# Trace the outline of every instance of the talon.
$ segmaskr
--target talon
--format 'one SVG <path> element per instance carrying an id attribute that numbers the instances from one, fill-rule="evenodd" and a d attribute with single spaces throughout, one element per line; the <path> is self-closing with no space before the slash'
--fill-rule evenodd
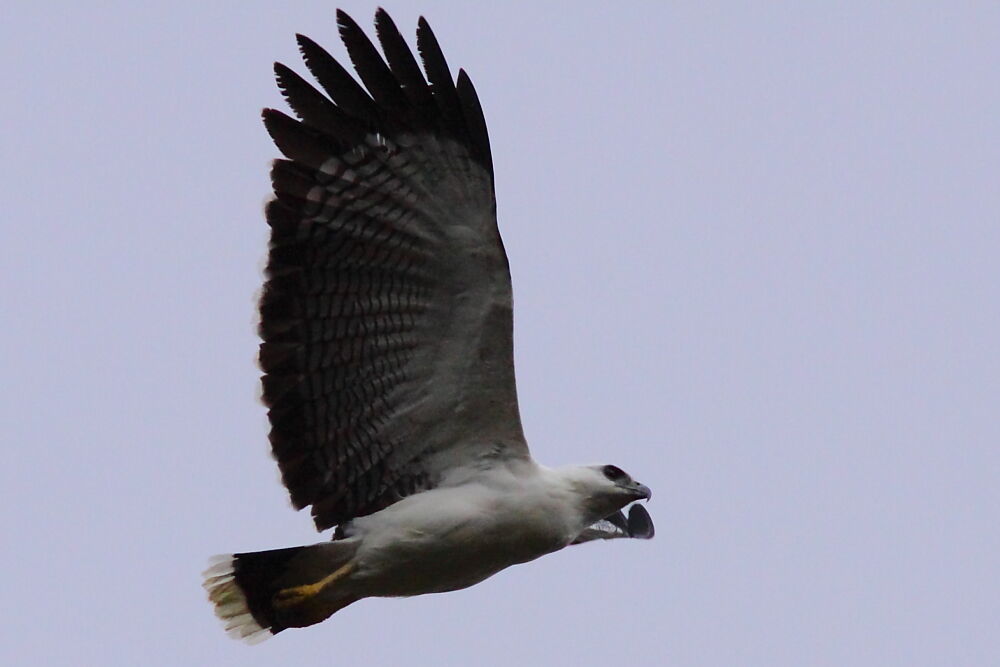
<path id="1" fill-rule="evenodd" d="M 317 582 L 288 588 L 280 590 L 274 595 L 273 601 L 274 607 L 285 608 L 296 605 L 316 595 L 335 582 L 351 573 L 355 568 L 355 563 L 351 561 L 329 575 Z"/>

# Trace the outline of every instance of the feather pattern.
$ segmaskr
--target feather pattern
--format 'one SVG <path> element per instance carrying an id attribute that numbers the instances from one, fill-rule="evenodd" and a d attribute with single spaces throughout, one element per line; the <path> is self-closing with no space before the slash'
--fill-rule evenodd
<path id="1" fill-rule="evenodd" d="M 317 528 L 321 530 L 376 511 L 409 494 L 438 485 L 455 468 L 479 465 L 490 458 L 528 458 L 518 413 L 513 370 L 510 276 L 496 224 L 493 179 L 486 125 L 471 82 L 462 71 L 457 89 L 435 38 L 422 18 L 417 33 L 429 87 L 389 16 L 380 10 L 375 21 L 385 60 L 349 15 L 337 13 L 341 36 L 364 88 L 328 53 L 306 37 L 297 38 L 306 63 L 327 96 L 282 64 L 274 67 L 278 83 L 298 120 L 275 110 L 264 110 L 264 124 L 284 157 L 271 168 L 274 197 L 265 210 L 272 235 L 260 313 L 262 384 L 271 423 L 270 442 L 295 507 L 311 506 Z"/>

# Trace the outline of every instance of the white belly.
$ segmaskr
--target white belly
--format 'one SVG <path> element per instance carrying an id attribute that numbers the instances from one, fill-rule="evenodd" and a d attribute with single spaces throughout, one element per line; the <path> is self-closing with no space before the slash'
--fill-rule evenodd
<path id="1" fill-rule="evenodd" d="M 524 489 L 500 489 L 479 485 L 470 485 L 457 488 L 436 489 L 409 497 L 375 514 L 355 521 L 355 534 L 361 541 L 356 558 L 359 567 L 351 578 L 353 587 L 363 596 L 406 596 L 455 590 L 473 585 L 512 565 L 525 562 L 567 546 L 573 537 L 573 529 L 553 500 Z"/>

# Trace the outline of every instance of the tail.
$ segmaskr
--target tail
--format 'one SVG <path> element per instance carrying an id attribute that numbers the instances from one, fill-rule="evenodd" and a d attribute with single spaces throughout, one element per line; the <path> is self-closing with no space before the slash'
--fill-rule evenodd
<path id="1" fill-rule="evenodd" d="M 203 573 L 204 584 L 217 616 L 225 622 L 227 632 L 232 636 L 255 644 L 289 627 L 304 627 L 318 623 L 358 599 L 347 591 L 342 580 L 353 571 L 357 543 L 353 540 L 339 540 L 315 545 L 221 556 L 212 559 L 212 565 Z"/>

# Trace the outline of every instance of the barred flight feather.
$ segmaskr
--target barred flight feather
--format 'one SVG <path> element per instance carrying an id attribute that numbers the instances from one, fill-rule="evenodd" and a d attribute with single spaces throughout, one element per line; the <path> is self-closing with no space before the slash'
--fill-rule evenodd
<path id="1" fill-rule="evenodd" d="M 388 15 L 378 10 L 375 29 L 387 58 L 383 59 L 361 28 L 343 12 L 338 13 L 339 32 L 361 80 L 361 85 L 325 50 L 301 34 L 297 40 L 305 62 L 326 96 L 285 65 L 275 64 L 277 83 L 297 119 L 270 108 L 263 113 L 264 124 L 284 158 L 274 161 L 271 176 L 275 197 L 265 209 L 271 232 L 266 284 L 260 301 L 260 364 L 264 372 L 263 397 L 270 410 L 272 448 L 295 507 L 311 506 L 317 528 L 323 529 L 371 512 L 438 482 L 437 460 L 457 444 L 449 430 L 429 427 L 456 414 L 473 415 L 485 436 L 497 441 L 485 452 L 508 446 L 513 455 L 527 456 L 517 414 L 511 354 L 510 286 L 505 255 L 496 226 L 491 157 L 485 123 L 472 83 L 462 70 L 456 87 L 433 33 L 421 18 L 416 37 L 428 80 Z"/>

